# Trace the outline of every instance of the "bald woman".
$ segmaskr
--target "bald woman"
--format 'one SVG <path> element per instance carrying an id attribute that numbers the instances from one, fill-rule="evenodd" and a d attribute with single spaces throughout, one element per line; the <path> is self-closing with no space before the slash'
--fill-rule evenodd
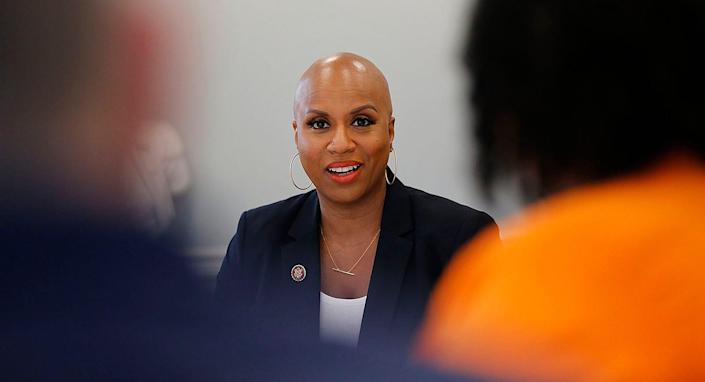
<path id="1" fill-rule="evenodd" d="M 293 128 L 296 153 L 290 164 L 302 166 L 311 183 L 291 180 L 298 190 L 313 185 L 315 189 L 279 202 L 247 211 L 242 214 L 218 276 L 216 292 L 220 303 L 235 315 L 249 314 L 283 332 L 308 340 L 320 340 L 361 347 L 375 346 L 407 348 L 421 319 L 429 293 L 455 251 L 484 227 L 495 223 L 487 214 L 404 185 L 386 165 L 394 149 L 395 121 L 388 85 L 383 73 L 369 60 L 348 52 L 317 60 L 302 76 L 295 94 Z"/>

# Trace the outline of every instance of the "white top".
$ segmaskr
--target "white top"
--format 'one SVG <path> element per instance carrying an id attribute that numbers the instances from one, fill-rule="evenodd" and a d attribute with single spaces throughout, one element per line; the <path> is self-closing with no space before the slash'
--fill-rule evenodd
<path id="1" fill-rule="evenodd" d="M 320 294 L 320 337 L 323 341 L 336 343 L 353 347 L 357 346 L 362 319 L 366 302 L 367 296 L 353 299 L 345 299 L 332 297 L 322 292 Z"/>

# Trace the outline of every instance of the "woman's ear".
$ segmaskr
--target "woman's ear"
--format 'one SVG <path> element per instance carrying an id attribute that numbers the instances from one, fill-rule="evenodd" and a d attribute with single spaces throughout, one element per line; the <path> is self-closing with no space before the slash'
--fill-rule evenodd
<path id="1" fill-rule="evenodd" d="M 394 116 L 393 115 L 390 119 L 388 128 L 390 139 L 390 143 L 393 144 L 394 137 L 395 131 L 394 132 L 395 126 L 395 120 L 396 120 Z"/>
<path id="2" fill-rule="evenodd" d="M 294 131 L 294 138 L 295 144 L 297 147 L 298 149 L 298 136 L 297 132 L 298 126 L 296 120 L 293 120 L 292 123 L 292 127 Z"/>

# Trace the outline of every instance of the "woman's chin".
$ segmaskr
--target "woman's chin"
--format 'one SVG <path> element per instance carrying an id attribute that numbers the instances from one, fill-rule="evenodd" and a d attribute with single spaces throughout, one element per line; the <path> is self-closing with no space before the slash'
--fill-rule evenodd
<path id="1" fill-rule="evenodd" d="M 323 187 L 317 188 L 317 192 L 328 201 L 338 204 L 356 204 L 369 199 L 375 192 L 376 187 L 372 187 L 368 184 L 361 182 L 356 182 L 352 184 L 341 185 L 337 184 L 328 184 Z M 383 191 L 383 186 L 379 188 Z"/>
<path id="2" fill-rule="evenodd" d="M 318 193 L 326 199 L 331 202 L 338 204 L 353 204 L 357 203 L 364 198 L 365 192 L 358 187 L 335 187 L 338 189 L 318 189 Z"/>

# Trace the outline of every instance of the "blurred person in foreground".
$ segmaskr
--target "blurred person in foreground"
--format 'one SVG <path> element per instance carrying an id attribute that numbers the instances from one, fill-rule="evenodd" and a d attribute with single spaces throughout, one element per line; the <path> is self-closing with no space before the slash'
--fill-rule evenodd
<path id="1" fill-rule="evenodd" d="M 428 363 L 459 373 L 477 373 L 499 379 L 589 381 L 704 380 L 705 312 L 705 123 L 702 111 L 705 104 L 705 3 L 700 1 L 604 0 L 481 0 L 474 14 L 465 59 L 473 78 L 472 102 L 476 112 L 476 134 L 480 147 L 480 162 L 486 186 L 510 174 L 519 175 L 526 196 L 540 200 L 505 223 L 511 233 L 502 244 L 487 233 L 465 247 L 449 268 L 434 294 L 417 346 L 417 355 Z"/>
<path id="2" fill-rule="evenodd" d="M 128 212 L 129 187 L 128 176 L 132 150 L 152 109 L 152 67 L 157 51 L 153 15 L 132 1 L 65 0 L 61 2 L 31 0 L 18 2 L 2 2 L 0 16 L 0 300 L 3 306 L 0 318 L 0 380 L 187 380 L 209 368 L 203 329 L 208 316 L 207 295 L 203 294 L 185 259 L 168 252 L 136 232 Z"/>

